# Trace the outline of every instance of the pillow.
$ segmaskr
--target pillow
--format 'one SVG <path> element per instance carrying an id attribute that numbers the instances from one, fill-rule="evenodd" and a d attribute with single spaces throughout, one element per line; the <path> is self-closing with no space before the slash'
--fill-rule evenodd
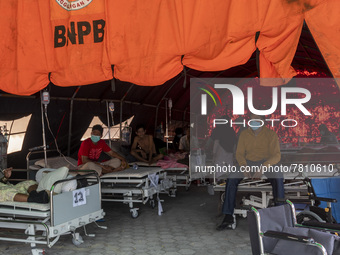
<path id="1" fill-rule="evenodd" d="M 64 193 L 62 192 L 67 192 L 72 191 L 77 189 L 77 180 L 69 180 L 71 181 L 63 182 L 62 185 L 61 192 Z M 72 178 L 73 177 L 72 175 L 68 175 L 67 178 L 68 179 Z"/>
<path id="2" fill-rule="evenodd" d="M 46 174 L 42 174 L 42 177 L 39 183 L 37 190 L 37 192 L 44 190 L 50 190 L 52 186 L 56 181 L 60 180 L 65 179 L 68 174 L 69 169 L 66 167 L 62 167 L 58 169 L 56 169 L 51 171 L 51 169 L 43 169 L 39 170 L 39 172 L 50 171 L 50 172 Z M 60 193 L 62 188 L 62 185 L 56 185 L 56 186 L 54 190 L 55 193 Z M 37 174 L 37 181 L 39 177 L 37 172 Z"/>
<path id="3" fill-rule="evenodd" d="M 56 169 L 64 166 L 70 169 L 76 169 L 77 167 L 77 160 L 74 159 L 69 157 L 50 157 L 52 158 L 47 158 L 47 166 L 45 166 L 45 160 L 43 159 L 39 160 L 34 163 L 34 165 L 42 167 L 47 167 Z"/>
<path id="4" fill-rule="evenodd" d="M 43 176 L 44 176 L 48 173 L 57 169 L 47 168 L 40 168 L 37 172 L 35 176 L 36 182 L 40 183 L 41 180 Z"/>

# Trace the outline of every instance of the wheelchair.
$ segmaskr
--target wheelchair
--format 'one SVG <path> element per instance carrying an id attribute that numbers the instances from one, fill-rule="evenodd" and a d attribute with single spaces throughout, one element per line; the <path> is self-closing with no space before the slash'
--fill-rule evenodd
<path id="1" fill-rule="evenodd" d="M 253 207 L 251 211 L 248 211 L 248 223 L 252 252 L 254 255 L 275 254 L 279 255 L 294 254 L 302 255 L 306 254 L 339 255 L 340 253 L 340 237 L 329 232 L 327 226 L 324 230 L 320 225 L 317 227 L 306 227 L 297 223 L 294 204 L 287 199 L 287 204 L 258 210 Z"/>
<path id="2" fill-rule="evenodd" d="M 316 222 L 320 222 L 324 223 L 335 224 L 340 222 L 340 203 L 336 203 L 340 198 L 340 177 L 332 177 L 330 178 L 317 178 L 313 179 L 305 178 L 304 181 L 307 187 L 308 191 L 309 201 L 310 205 L 308 210 L 304 210 L 297 214 L 297 223 L 306 225 L 307 224 L 312 224 Z"/>

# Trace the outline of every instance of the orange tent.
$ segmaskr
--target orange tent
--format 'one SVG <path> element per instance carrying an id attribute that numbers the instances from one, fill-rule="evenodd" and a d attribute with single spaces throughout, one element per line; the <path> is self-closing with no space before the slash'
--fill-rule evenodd
<path id="1" fill-rule="evenodd" d="M 0 89 L 9 93 L 21 95 L 33 94 L 47 86 L 50 81 L 59 86 L 85 85 L 112 79 L 112 66 L 114 66 L 114 76 L 123 81 L 149 86 L 159 85 L 177 75 L 185 66 L 202 71 L 213 71 L 224 70 L 245 63 L 256 49 L 260 49 L 260 77 L 282 78 L 279 85 L 285 83 L 296 74 L 291 65 L 296 50 L 304 20 L 306 21 L 319 48 L 334 77 L 339 78 L 340 70 L 339 23 L 340 2 L 336 0 L 202 0 L 160 0 L 144 1 L 132 0 L 128 1 L 120 0 L 0 0 L 0 25 L 3 35 L 0 41 Z M 255 32 L 259 32 L 259 39 L 255 42 Z"/>

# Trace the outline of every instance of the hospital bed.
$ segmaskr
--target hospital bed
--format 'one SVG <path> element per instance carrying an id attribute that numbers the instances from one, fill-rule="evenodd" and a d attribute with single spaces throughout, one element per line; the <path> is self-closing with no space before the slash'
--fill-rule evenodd
<path id="1" fill-rule="evenodd" d="M 271 184 L 264 179 L 258 180 L 245 179 L 239 184 L 238 188 L 238 192 L 241 192 L 243 194 L 247 194 L 242 197 L 242 206 L 237 207 L 234 211 L 234 214 L 246 217 L 248 209 L 252 206 L 258 208 L 267 208 L 273 198 L 272 189 Z M 303 182 L 304 177 L 300 173 L 297 173 L 289 175 L 289 179 L 285 179 L 284 185 L 285 193 L 285 198 L 296 201 L 299 200 L 304 200 L 308 199 L 308 192 L 307 187 L 304 181 Z M 212 189 L 217 192 L 221 192 L 221 202 L 223 205 L 224 198 L 225 186 L 225 182 L 221 184 L 215 184 Z M 316 177 L 320 177 L 320 175 L 313 175 Z M 292 179 L 295 175 L 296 179 Z M 310 175 L 310 178 L 313 178 L 312 175 Z"/>
<path id="2" fill-rule="evenodd" d="M 165 186 L 165 187 L 161 193 L 165 193 L 172 197 L 176 197 L 177 187 L 182 186 L 183 186 L 188 190 L 190 186 L 191 183 L 189 173 L 189 168 L 184 165 L 180 167 L 175 167 L 177 166 L 173 165 L 169 167 L 168 166 L 164 167 L 164 165 L 159 166 L 159 164 L 158 163 L 154 163 L 150 165 L 146 162 L 136 161 L 137 162 L 128 163 L 133 166 L 137 164 L 138 168 L 141 167 L 157 168 L 161 167 L 163 171 L 163 173 L 161 176 L 161 182 L 163 182 Z"/>
<path id="3" fill-rule="evenodd" d="M 176 154 L 171 154 L 166 157 L 169 159 L 164 159 L 150 165 L 144 162 L 136 162 L 130 163 L 131 165 L 136 164 L 139 166 L 156 167 L 161 167 L 166 173 L 167 182 L 169 182 L 169 194 L 172 198 L 176 196 L 177 187 L 184 187 L 188 191 L 193 180 L 198 180 L 202 183 L 205 183 L 205 178 L 208 176 L 204 173 L 195 171 L 195 166 L 205 164 L 205 155 L 197 154 L 190 156 L 187 162 L 188 165 L 177 163 L 178 158 L 176 158 Z"/>
<path id="4" fill-rule="evenodd" d="M 101 204 L 100 183 L 97 174 L 93 173 L 70 179 L 66 179 L 55 182 L 50 191 L 50 203 L 46 204 L 29 203 L 21 202 L 0 202 L 0 240 L 4 241 L 30 243 L 31 249 L 33 255 L 43 254 L 45 249 L 37 248 L 37 245 L 46 245 L 50 248 L 58 241 L 61 235 L 69 234 L 73 234 L 73 244 L 78 245 L 84 241 L 77 231 L 75 230 L 83 226 L 86 236 L 87 234 L 85 226 L 90 223 L 94 223 L 99 227 L 96 222 L 104 217 L 105 213 L 101 208 Z M 85 178 L 94 177 L 92 185 L 83 188 L 57 194 L 53 194 L 54 189 L 57 184 L 67 182 L 74 179 Z"/>
<path id="5" fill-rule="evenodd" d="M 139 215 L 138 208 L 133 205 L 136 203 L 140 203 L 145 204 L 149 202 L 152 208 L 158 204 L 158 214 L 162 214 L 162 207 L 161 202 L 163 202 L 159 197 L 159 193 L 169 188 L 166 183 L 160 181 L 165 178 L 166 174 L 163 169 L 156 167 L 140 167 L 137 169 L 129 168 L 119 172 L 108 173 L 100 177 L 100 181 L 102 186 L 101 190 L 102 196 L 102 201 L 122 202 L 129 205 L 131 217 L 136 219 Z"/>
<path id="6" fill-rule="evenodd" d="M 267 208 L 269 204 L 271 199 L 273 199 L 272 190 L 271 184 L 264 179 L 262 180 L 257 180 L 245 179 L 239 184 L 238 188 L 238 192 L 242 192 L 244 194 L 251 194 L 248 196 L 242 196 L 242 206 L 234 209 L 234 214 L 239 215 L 245 218 L 247 216 L 247 212 L 251 206 L 258 208 Z M 302 180 L 298 180 L 294 182 L 288 182 L 284 184 L 285 190 L 285 198 L 294 199 L 308 199 L 307 191 L 307 187 Z M 224 199 L 225 183 L 213 186 L 214 191 L 221 192 L 221 203 L 223 204 Z M 257 194 L 261 194 L 260 196 Z"/>
<path id="7" fill-rule="evenodd" d="M 171 180 L 167 177 L 165 172 L 159 167 L 152 168 L 148 167 L 141 167 L 136 171 L 131 167 L 123 171 L 106 174 L 100 177 L 100 181 L 102 185 L 101 192 L 102 196 L 102 201 L 107 201 L 122 202 L 129 205 L 132 218 L 136 218 L 140 215 L 138 212 L 139 208 L 134 207 L 134 203 L 141 203 L 146 204 L 148 201 L 152 207 L 156 207 L 156 200 L 158 203 L 158 207 L 161 208 L 160 200 L 158 194 L 161 193 L 169 193 L 173 184 Z M 42 155 L 42 151 L 30 151 L 26 158 L 28 171 L 32 177 L 40 169 L 45 166 L 44 159 L 31 159 L 33 156 Z M 54 156 L 51 153 L 51 157 L 47 158 L 48 167 L 55 168 L 55 167 L 66 166 L 74 170 L 77 163 L 74 159 L 67 157 Z M 152 183 L 151 178 L 154 173 L 158 179 Z M 91 178 L 88 182 L 92 182 Z M 156 199 L 155 201 L 154 195 L 156 195 Z"/>
<path id="8" fill-rule="evenodd" d="M 285 198 L 292 200 L 304 200 L 308 199 L 308 194 L 307 187 L 304 181 L 304 177 L 315 178 L 325 178 L 339 175 L 340 151 L 337 146 L 314 146 L 312 150 L 312 147 L 302 148 L 292 151 L 288 149 L 281 152 L 281 160 L 280 164 L 287 167 L 289 171 L 283 173 L 285 192 Z M 248 197 L 242 197 L 242 207 L 235 209 L 234 213 L 246 218 L 248 207 L 253 206 L 259 208 L 265 208 L 269 206 L 269 201 L 273 198 L 271 185 L 263 179 L 254 181 L 250 179 L 245 179 L 239 184 L 238 191 L 245 193 L 252 194 Z M 217 184 L 216 179 L 214 179 L 213 191 L 225 192 L 225 183 Z M 222 193 L 221 198 L 222 204 L 224 200 L 223 194 Z M 254 194 L 262 194 L 259 196 Z"/>

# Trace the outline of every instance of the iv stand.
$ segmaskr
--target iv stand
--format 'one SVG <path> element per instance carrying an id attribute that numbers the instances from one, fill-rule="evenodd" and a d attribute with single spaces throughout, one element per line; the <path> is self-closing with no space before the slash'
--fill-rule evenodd
<path id="1" fill-rule="evenodd" d="M 44 93 L 40 92 L 41 96 L 41 108 L 42 124 L 42 129 L 43 143 L 44 155 L 44 159 L 45 167 L 47 167 L 47 154 L 46 147 L 47 149 L 46 143 L 45 132 L 44 115 L 44 107 L 46 112 L 47 112 L 47 104 L 43 104 L 43 94 Z"/>
<path id="2" fill-rule="evenodd" d="M 168 155 L 169 143 L 169 135 L 168 131 L 169 127 L 168 122 L 168 106 L 169 108 L 170 124 L 171 126 L 171 114 L 172 102 L 171 98 L 166 98 L 165 100 L 166 106 L 165 104 L 166 120 L 166 136 L 165 134 L 166 141 L 166 151 Z"/>
<path id="3" fill-rule="evenodd" d="M 110 129 L 110 125 L 109 110 L 109 105 L 107 100 L 106 102 L 107 117 L 108 125 L 107 124 L 108 128 L 109 142 L 109 146 L 111 149 L 111 140 Z"/>
<path id="4" fill-rule="evenodd" d="M 165 134 L 166 142 L 166 151 L 168 155 L 168 146 L 169 148 L 168 143 L 168 138 L 169 140 L 168 131 L 168 116 L 167 118 L 168 113 L 167 109 L 168 103 L 168 99 L 166 99 L 165 102 L 165 109 L 166 115 L 165 113 L 166 117 L 166 136 Z"/>

